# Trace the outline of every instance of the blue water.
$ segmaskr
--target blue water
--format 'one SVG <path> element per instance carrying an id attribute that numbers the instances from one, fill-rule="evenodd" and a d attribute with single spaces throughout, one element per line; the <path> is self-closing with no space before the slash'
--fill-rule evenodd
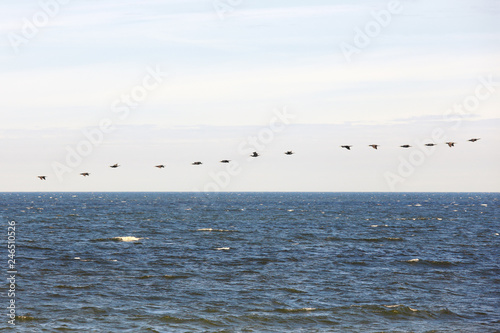
<path id="1" fill-rule="evenodd" d="M 16 221 L 16 331 L 21 332 L 429 332 L 500 332 L 499 290 L 500 272 L 499 225 L 500 194 L 472 193 L 416 193 L 398 194 L 376 193 L 242 193 L 210 194 L 178 193 L 0 193 L 0 215 L 2 223 L 3 273 L 7 278 L 7 222 Z M 7 287 L 2 287 L 2 308 L 7 315 Z M 10 330 L 6 314 L 0 322 L 0 330 Z"/>

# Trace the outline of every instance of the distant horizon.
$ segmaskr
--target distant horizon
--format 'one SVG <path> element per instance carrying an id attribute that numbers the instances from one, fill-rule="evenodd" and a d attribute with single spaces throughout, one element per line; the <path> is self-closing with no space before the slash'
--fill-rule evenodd
<path id="1" fill-rule="evenodd" d="M 406 192 L 402 192 L 362 191 L 350 192 L 346 191 L 340 192 L 330 191 L 332 192 L 319 191 L 315 192 L 311 191 L 239 191 L 231 192 L 227 191 L 211 192 L 201 192 L 179 191 L 94 191 L 75 192 L 69 191 L 50 192 L 48 191 L 14 191 L 10 192 L 0 191 L 0 193 L 180 193 L 197 194 L 204 195 L 209 194 L 232 193 L 279 193 L 311 193 L 318 194 L 325 193 L 323 194 L 360 193 L 391 193 L 395 194 L 416 193 L 430 193 L 428 194 L 437 193 L 435 194 L 444 193 L 456 194 L 473 193 L 479 193 L 500 194 L 500 192 L 466 192 L 468 191 L 460 192 L 428 192 L 424 191 Z"/>

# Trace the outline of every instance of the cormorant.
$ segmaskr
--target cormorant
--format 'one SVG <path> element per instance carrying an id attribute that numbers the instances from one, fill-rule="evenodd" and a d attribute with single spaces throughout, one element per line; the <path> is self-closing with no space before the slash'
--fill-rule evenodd
<path id="1" fill-rule="evenodd" d="M 369 145 L 369 146 L 375 149 L 377 149 L 379 145 L 375 144 L 373 144 Z"/>
<path id="2" fill-rule="evenodd" d="M 230 160 L 221 160 L 220 163 L 230 163 Z"/>
<path id="3" fill-rule="evenodd" d="M 117 164 L 112 165 L 110 167 L 112 168 L 116 168 L 120 166 Z"/>
<path id="4" fill-rule="evenodd" d="M 437 144 L 433 143 L 429 143 L 425 144 L 425 146 L 434 146 Z"/>
<path id="5" fill-rule="evenodd" d="M 259 157 L 260 155 L 256 152 L 254 152 L 249 156 L 254 157 Z"/>
<path id="6" fill-rule="evenodd" d="M 342 145 L 341 147 L 346 149 L 349 150 L 351 149 L 352 145 Z"/>
<path id="7" fill-rule="evenodd" d="M 293 155 L 295 153 L 292 151 L 287 151 L 283 154 L 289 155 Z"/>
<path id="8" fill-rule="evenodd" d="M 474 138 L 467 140 L 471 142 L 475 142 L 481 139 L 479 138 Z"/>
<path id="9" fill-rule="evenodd" d="M 197 162 L 193 162 L 192 165 L 202 165 L 203 163 L 198 161 Z"/>
<path id="10" fill-rule="evenodd" d="M 405 148 L 409 148 L 412 146 L 410 145 L 402 145 L 400 147 Z"/>
<path id="11" fill-rule="evenodd" d="M 46 180 L 46 176 L 36 176 L 41 180 Z"/>
<path id="12" fill-rule="evenodd" d="M 86 172 L 82 173 L 79 174 L 85 177 L 90 175 L 90 173 Z"/>
<path id="13" fill-rule="evenodd" d="M 446 142 L 446 144 L 450 147 L 454 147 L 455 143 L 456 142 Z"/>
<path id="14" fill-rule="evenodd" d="M 160 169 L 166 167 L 163 165 L 156 165 L 155 167 L 159 168 Z"/>

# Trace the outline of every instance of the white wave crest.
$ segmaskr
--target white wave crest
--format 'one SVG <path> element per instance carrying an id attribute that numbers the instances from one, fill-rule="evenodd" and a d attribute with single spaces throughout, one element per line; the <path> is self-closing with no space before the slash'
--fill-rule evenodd
<path id="1" fill-rule="evenodd" d="M 139 238 L 131 236 L 126 236 L 122 237 L 115 237 L 112 239 L 125 242 L 133 242 L 138 241 L 144 238 Z"/>
<path id="2" fill-rule="evenodd" d="M 391 308 L 404 307 L 406 306 L 399 304 L 395 304 L 397 305 L 384 305 L 384 307 Z M 410 307 L 406 307 L 410 310 L 414 312 L 415 312 L 419 311 Z"/>
<path id="3" fill-rule="evenodd" d="M 234 230 L 219 229 L 207 228 L 199 228 L 201 229 L 197 229 L 197 231 L 212 232 L 233 232 Z"/>

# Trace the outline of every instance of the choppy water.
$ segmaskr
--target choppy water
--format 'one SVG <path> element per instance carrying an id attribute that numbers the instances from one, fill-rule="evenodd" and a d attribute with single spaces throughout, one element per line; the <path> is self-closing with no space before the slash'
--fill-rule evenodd
<path id="1" fill-rule="evenodd" d="M 232 193 L 224 194 L 162 193 L 0 193 L 0 218 L 7 235 L 7 221 L 16 220 L 17 251 L 16 330 L 20 332 L 113 332 L 428 332 L 500 332 L 499 290 L 500 270 L 499 232 L 500 194 L 468 193 L 442 194 L 327 193 Z M 7 263 L 7 236 L 1 239 L 3 259 Z M 0 330 L 8 330 L 7 317 L 3 315 Z M 8 300 L 2 297 L 4 313 Z"/>

